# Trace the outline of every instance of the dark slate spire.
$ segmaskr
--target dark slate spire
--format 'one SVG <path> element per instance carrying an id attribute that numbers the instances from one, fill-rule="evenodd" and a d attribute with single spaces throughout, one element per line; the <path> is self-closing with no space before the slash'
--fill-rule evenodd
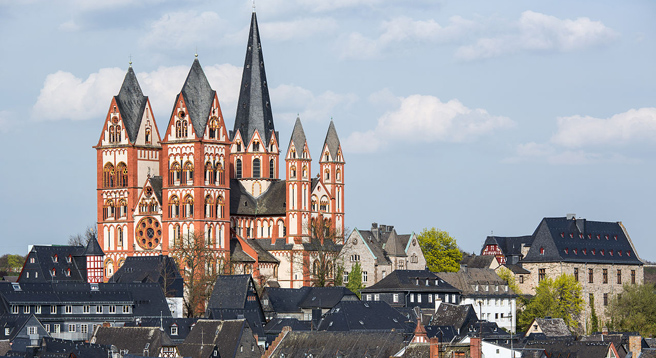
<path id="1" fill-rule="evenodd" d="M 267 146 L 273 131 L 275 132 L 265 71 L 257 21 L 255 11 L 252 16 L 247 50 L 245 60 L 235 122 L 234 129 L 231 133 L 231 139 L 234 139 L 237 131 L 240 131 L 242 139 L 246 143 L 250 141 L 256 129 Z"/>
<path id="2" fill-rule="evenodd" d="M 181 91 L 183 97 L 186 105 L 189 117 L 195 131 L 197 138 L 201 138 L 204 134 L 215 94 L 210 85 L 197 58 L 196 58 L 192 65 L 186 80 Z"/>
<path id="3" fill-rule="evenodd" d="M 104 256 L 104 253 L 97 240 L 95 236 L 88 241 L 88 242 L 85 250 L 83 254 L 83 256 Z"/>
<path id="4" fill-rule="evenodd" d="M 299 117 L 297 117 L 292 133 L 290 141 L 290 148 L 293 142 L 295 149 L 299 156 L 300 156 L 305 146 L 306 141 L 306 137 Z"/>
<path id="5" fill-rule="evenodd" d="M 324 149 L 327 145 L 332 161 L 337 161 L 337 156 L 338 150 L 340 146 L 340 143 L 333 121 L 331 120 L 325 140 L 324 145 Z"/>
<path id="6" fill-rule="evenodd" d="M 135 143 L 147 101 L 147 97 L 143 95 L 142 91 L 138 82 L 135 73 L 130 65 L 118 95 L 115 98 L 130 142 Z"/>

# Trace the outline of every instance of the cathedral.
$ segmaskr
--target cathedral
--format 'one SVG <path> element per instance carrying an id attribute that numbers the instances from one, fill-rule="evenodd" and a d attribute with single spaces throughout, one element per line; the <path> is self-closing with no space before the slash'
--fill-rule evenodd
<path id="1" fill-rule="evenodd" d="M 318 174 L 312 175 L 310 150 L 299 117 L 293 128 L 284 157 L 281 162 L 281 138 L 275 129 L 256 16 L 253 11 L 233 131 L 229 130 L 221 109 L 219 98 L 209 83 L 197 57 L 177 97 L 167 126 L 158 128 L 149 99 L 143 94 L 134 71 L 130 66 L 117 96 L 113 96 L 97 146 L 97 195 L 98 241 L 105 254 L 103 262 L 105 280 L 112 276 L 128 256 L 166 255 L 174 252 L 187 237 L 202 241 L 216 255 L 211 267 L 225 273 L 249 273 L 261 281 L 276 281 L 282 287 L 295 288 L 311 284 L 314 266 L 324 245 L 324 235 L 317 235 L 317 231 L 333 232 L 329 240 L 333 248 L 344 242 L 344 159 L 338 135 L 331 120 L 318 159 Z M 285 180 L 278 176 L 284 164 Z M 323 229 L 316 230 L 314 223 L 319 223 Z M 319 236 L 321 249 L 316 245 Z"/>

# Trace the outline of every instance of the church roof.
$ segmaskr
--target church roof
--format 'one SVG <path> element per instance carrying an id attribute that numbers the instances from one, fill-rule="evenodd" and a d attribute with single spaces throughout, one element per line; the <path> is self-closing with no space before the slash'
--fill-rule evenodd
<path id="1" fill-rule="evenodd" d="M 241 215 L 276 216 L 284 216 L 286 213 L 285 198 L 286 200 L 286 190 L 285 181 L 280 180 L 272 181 L 268 189 L 257 198 L 253 197 L 239 181 L 233 179 L 230 183 L 231 188 L 230 195 L 230 215 Z"/>
<path id="2" fill-rule="evenodd" d="M 83 255 L 86 256 L 104 256 L 104 253 L 98 242 L 96 237 L 92 237 L 88 242 L 84 252 Z"/>
<path id="3" fill-rule="evenodd" d="M 264 142 L 268 145 L 271 134 L 275 131 L 268 89 L 257 21 L 255 12 L 253 12 L 251 22 L 247 50 L 244 64 L 241 85 L 234 128 L 230 136 L 232 140 L 239 130 L 242 138 L 246 143 L 250 141 L 255 131 L 258 131 Z"/>
<path id="4" fill-rule="evenodd" d="M 337 153 L 340 146 L 340 142 L 333 121 L 331 120 L 325 140 L 324 147 L 327 146 L 331 157 L 333 161 L 337 161 Z"/>
<path id="5" fill-rule="evenodd" d="M 210 112 L 215 95 L 215 91 L 211 87 L 203 71 L 198 59 L 196 58 L 193 63 L 182 89 L 181 93 L 184 99 L 190 119 L 197 137 L 198 138 L 202 137 L 205 131 Z"/>
<path id="6" fill-rule="evenodd" d="M 159 204 L 163 203 L 162 198 L 162 187 L 163 181 L 161 176 L 154 176 L 149 178 L 151 186 L 155 195 L 157 199 Z"/>
<path id="7" fill-rule="evenodd" d="M 147 101 L 147 97 L 144 96 L 132 67 L 129 67 L 118 95 L 115 98 L 117 104 L 123 120 L 124 126 L 129 138 L 129 142 L 135 143 L 137 136 Z"/>
<path id="8" fill-rule="evenodd" d="M 305 146 L 306 141 L 306 137 L 299 117 L 297 117 L 292 133 L 290 141 L 290 148 L 292 143 L 293 143 L 296 150 L 300 158 L 300 154 L 303 150 Z"/>

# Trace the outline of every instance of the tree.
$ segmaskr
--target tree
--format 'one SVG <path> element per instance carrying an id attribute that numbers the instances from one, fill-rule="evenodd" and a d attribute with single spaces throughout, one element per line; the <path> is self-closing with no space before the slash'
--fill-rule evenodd
<path id="1" fill-rule="evenodd" d="M 220 261 L 216 251 L 212 249 L 214 242 L 208 242 L 203 233 L 192 233 L 184 235 L 176 241 L 171 251 L 171 256 L 176 260 L 184 281 L 184 306 L 187 317 L 200 317 L 205 311 L 206 302 L 211 295 L 214 285 L 220 273 L 224 268 Z"/>
<path id="2" fill-rule="evenodd" d="M 335 269 L 335 273 L 334 286 L 343 286 L 344 267 L 342 263 L 337 263 Z"/>
<path id="3" fill-rule="evenodd" d="M 348 275 L 348 282 L 346 287 L 353 292 L 359 297 L 361 297 L 360 290 L 366 287 L 362 283 L 362 273 L 360 263 L 356 262 L 352 267 Z"/>
<path id="4" fill-rule="evenodd" d="M 599 322 L 594 305 L 594 299 L 590 299 L 589 305 L 591 309 L 591 317 L 590 328 L 588 333 L 591 334 L 599 331 Z"/>
<path id="5" fill-rule="evenodd" d="M 536 289 L 536 294 L 527 302 L 523 311 L 519 313 L 518 318 L 519 319 L 518 326 L 519 330 L 527 330 L 534 318 L 542 318 L 547 317 L 558 318 L 562 318 L 570 329 L 575 331 L 579 329 L 579 316 L 583 308 L 583 300 L 581 297 L 582 288 L 579 282 L 574 279 L 573 275 L 562 274 L 555 279 L 546 278 L 541 281 Z"/>
<path id="6" fill-rule="evenodd" d="M 515 277 L 512 271 L 507 268 L 503 266 L 500 266 L 500 267 L 496 269 L 496 272 L 499 277 L 505 281 L 506 281 L 510 289 L 516 294 L 521 295 L 521 290 L 518 285 L 515 279 Z"/>
<path id="7" fill-rule="evenodd" d="M 656 334 L 656 294 L 654 284 L 635 285 L 625 284 L 621 295 L 619 294 L 613 297 L 610 302 L 607 310 L 607 314 L 610 320 L 609 328 L 616 331 L 633 332 L 639 332 L 643 336 L 652 336 Z"/>
<path id="8" fill-rule="evenodd" d="M 4 275 L 18 273 L 21 269 L 25 260 L 25 257 L 15 254 L 6 254 L 0 257 L 0 271 L 4 271 Z"/>
<path id="9" fill-rule="evenodd" d="M 430 229 L 424 228 L 417 238 L 427 263 L 428 269 L 433 272 L 455 272 L 459 271 L 462 258 L 462 253 L 458 247 L 455 239 L 449 236 L 448 232 L 439 230 L 434 227 Z"/>
<path id="10" fill-rule="evenodd" d="M 302 267 L 304 277 L 309 277 L 313 287 L 322 287 L 335 285 L 335 269 L 338 265 L 341 247 L 337 243 L 341 238 L 341 233 L 333 226 L 331 221 L 321 216 L 309 219 L 308 230 L 310 234 L 310 241 L 303 244 L 305 249 L 303 253 L 290 257 L 294 264 Z"/>
<path id="11" fill-rule="evenodd" d="M 97 230 L 95 226 L 88 226 L 83 233 L 78 233 L 74 235 L 70 235 L 68 241 L 68 245 L 77 246 L 86 246 L 91 239 L 97 239 Z"/>

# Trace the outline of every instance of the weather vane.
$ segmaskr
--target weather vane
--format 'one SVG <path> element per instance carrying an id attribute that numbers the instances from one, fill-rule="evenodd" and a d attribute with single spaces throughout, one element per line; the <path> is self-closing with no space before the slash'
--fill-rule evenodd
<path id="1" fill-rule="evenodd" d="M 132 57 L 130 53 L 129 58 L 129 67 L 132 67 L 132 61 L 131 57 Z"/>
<path id="2" fill-rule="evenodd" d="M 255 0 L 253 0 L 252 3 L 253 13 L 257 12 L 256 11 Z"/>

